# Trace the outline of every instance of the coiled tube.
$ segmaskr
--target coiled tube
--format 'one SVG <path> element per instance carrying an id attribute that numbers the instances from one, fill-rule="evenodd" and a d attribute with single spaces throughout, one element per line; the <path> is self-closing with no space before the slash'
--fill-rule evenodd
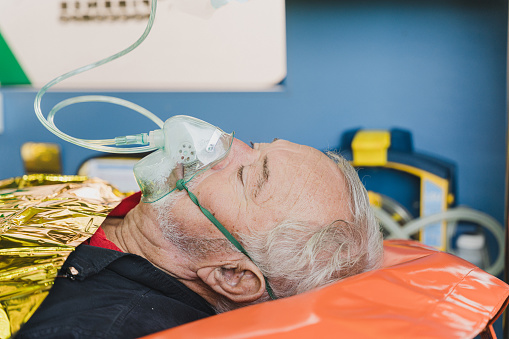
<path id="1" fill-rule="evenodd" d="M 54 79 L 41 88 L 37 94 L 34 103 L 34 108 L 36 115 L 42 124 L 50 131 L 62 139 L 85 148 L 104 152 L 125 154 L 126 153 L 137 153 L 151 151 L 157 148 L 149 145 L 145 138 L 138 135 L 134 136 L 118 137 L 114 139 L 92 140 L 81 139 L 73 137 L 63 132 L 57 128 L 54 122 L 54 115 L 61 109 L 72 104 L 87 102 L 102 102 L 120 105 L 133 110 L 149 118 L 162 129 L 164 122 L 155 115 L 144 108 L 126 100 L 120 99 L 115 97 L 98 95 L 79 96 L 64 100 L 55 105 L 50 112 L 47 119 L 44 116 L 41 109 L 41 101 L 43 96 L 51 87 L 68 78 L 100 66 L 116 59 L 130 52 L 140 45 L 147 37 L 153 25 L 156 11 L 157 0 L 152 0 L 150 16 L 146 27 L 140 38 L 127 48 L 111 56 L 96 62 L 79 68 L 64 74 Z M 143 146 L 129 147 L 114 147 L 133 143 L 134 142 L 122 143 L 125 139 L 140 141 Z"/>
<path id="2" fill-rule="evenodd" d="M 377 207 L 372 207 L 376 216 L 384 227 L 390 234 L 387 239 L 409 239 L 411 235 L 417 233 L 422 228 L 434 223 L 443 221 L 450 222 L 456 222 L 460 220 L 473 222 L 489 230 L 494 236 L 498 245 L 498 254 L 493 264 L 485 270 L 492 275 L 497 275 L 501 273 L 504 267 L 504 250 L 505 248 L 503 227 L 492 217 L 486 214 L 467 207 L 458 207 L 449 209 L 443 212 L 427 216 L 412 220 L 401 226 L 393 220 L 391 216 L 383 210 Z M 447 250 L 452 253 L 451 247 Z"/>

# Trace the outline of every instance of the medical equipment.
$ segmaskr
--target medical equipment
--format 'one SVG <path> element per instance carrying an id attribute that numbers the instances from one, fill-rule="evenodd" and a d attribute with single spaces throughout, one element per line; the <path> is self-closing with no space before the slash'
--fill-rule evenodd
<path id="1" fill-rule="evenodd" d="M 340 148 L 342 155 L 351 160 L 353 165 L 359 170 L 359 176 L 363 180 L 367 190 L 382 194 L 382 202 L 385 195 L 391 198 L 414 218 L 421 217 L 443 212 L 454 205 L 455 187 L 455 167 L 452 163 L 413 151 L 412 137 L 409 131 L 398 129 L 393 129 L 389 131 L 377 131 L 357 129 L 343 132 Z M 442 222 L 438 222 L 420 231 L 417 235 L 420 241 L 426 244 L 446 251 L 447 243 L 446 225 Z M 401 215 L 397 214 L 399 218 L 407 218 L 407 215 Z"/>
<path id="2" fill-rule="evenodd" d="M 384 230 L 385 239 L 417 239 L 425 244 L 457 255 L 478 265 L 493 275 L 498 275 L 503 271 L 504 234 L 502 225 L 490 216 L 467 207 L 454 207 L 455 183 L 455 166 L 447 161 L 414 152 L 410 132 L 402 129 L 393 129 L 389 131 L 375 131 L 357 129 L 343 132 L 340 146 L 341 154 L 352 161 L 369 192 L 370 202 Z M 488 231 L 496 238 L 498 252 L 491 264 L 483 229 Z"/>
<path id="3" fill-rule="evenodd" d="M 139 191 L 139 186 L 134 176 L 133 168 L 136 163 L 148 154 L 118 156 L 114 154 L 103 154 L 105 155 L 91 157 L 82 162 L 78 168 L 77 175 L 85 176 L 91 178 L 99 178 L 104 180 L 112 185 L 122 192 L 127 193 L 133 193 Z"/>

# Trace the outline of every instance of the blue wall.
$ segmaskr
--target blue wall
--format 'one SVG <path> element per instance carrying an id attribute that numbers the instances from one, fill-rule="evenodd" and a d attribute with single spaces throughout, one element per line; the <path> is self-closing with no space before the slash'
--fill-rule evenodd
<path id="1" fill-rule="evenodd" d="M 254 93 L 112 93 L 147 108 L 164 119 L 174 114 L 189 114 L 221 126 L 225 131 L 235 130 L 238 137 L 245 141 L 266 141 L 279 137 L 323 149 L 337 147 L 341 132 L 355 127 L 380 128 L 402 127 L 413 131 L 415 148 L 419 151 L 451 160 L 458 165 L 458 202 L 491 214 L 502 222 L 504 207 L 504 181 L 506 150 L 506 77 L 507 3 L 501 0 L 477 1 L 424 0 L 404 1 L 306 1 L 288 0 L 287 7 L 288 76 L 281 91 Z M 28 141 L 47 141 L 61 143 L 63 150 L 64 172 L 74 174 L 81 161 L 95 153 L 61 141 L 43 128 L 33 113 L 34 89 L 3 88 L 5 132 L 0 137 L 0 178 L 24 174 L 19 150 L 22 143 Z M 151 130 L 154 125 L 144 118 L 124 109 L 102 104 L 81 104 L 61 113 L 57 118 L 57 125 L 71 135 L 88 138 L 104 138 Z M 43 108 L 46 113 L 58 101 L 81 93 L 50 93 L 43 98 Z"/>

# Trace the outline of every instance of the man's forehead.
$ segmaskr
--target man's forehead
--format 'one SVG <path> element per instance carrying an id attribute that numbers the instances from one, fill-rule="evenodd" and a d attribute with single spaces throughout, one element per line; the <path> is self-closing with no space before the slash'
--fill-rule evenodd
<path id="1" fill-rule="evenodd" d="M 278 170 L 288 175 L 290 180 L 295 179 L 310 177 L 319 178 L 330 178 L 334 177 L 339 179 L 342 175 L 336 164 L 326 155 L 322 152 L 314 148 L 308 146 L 286 142 L 287 144 L 279 143 L 275 143 L 271 145 L 272 149 L 268 151 L 266 155 L 269 163 L 269 169 Z M 287 171 L 295 171 L 293 172 L 285 172 Z"/>

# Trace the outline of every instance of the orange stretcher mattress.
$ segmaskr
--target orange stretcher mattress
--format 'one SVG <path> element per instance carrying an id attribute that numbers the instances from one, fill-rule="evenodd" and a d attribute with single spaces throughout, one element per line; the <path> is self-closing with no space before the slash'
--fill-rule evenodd
<path id="1" fill-rule="evenodd" d="M 509 285 L 460 258 L 435 250 L 413 241 L 394 240 L 385 242 L 384 268 L 351 277 L 326 287 L 293 297 L 260 304 L 225 313 L 144 337 L 152 339 L 175 338 L 298 338 L 420 338 L 472 338 L 482 332 L 484 338 L 494 334 L 492 324 L 506 306 L 509 293 Z"/>

